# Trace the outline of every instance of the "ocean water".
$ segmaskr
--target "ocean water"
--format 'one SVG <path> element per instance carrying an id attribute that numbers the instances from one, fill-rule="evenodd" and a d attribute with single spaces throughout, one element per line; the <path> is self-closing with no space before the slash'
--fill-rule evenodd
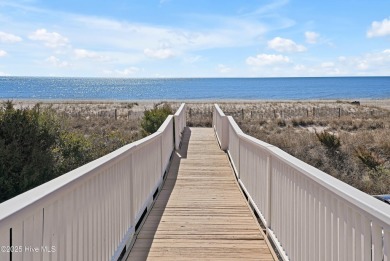
<path id="1" fill-rule="evenodd" d="M 373 99 L 390 98 L 390 77 L 324 77 L 302 78 L 196 78 L 140 79 L 116 78 L 69 78 L 35 77 L 0 77 L 0 99 L 23 100 L 33 99 L 46 100 L 174 100 L 252 100 L 260 99 L 273 100 L 344 99 Z"/>

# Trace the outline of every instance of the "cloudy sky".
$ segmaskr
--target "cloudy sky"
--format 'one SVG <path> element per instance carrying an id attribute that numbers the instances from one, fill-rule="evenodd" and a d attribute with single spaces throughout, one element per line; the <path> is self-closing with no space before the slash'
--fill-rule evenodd
<path id="1" fill-rule="evenodd" d="M 331 76 L 390 75 L 390 0 L 338 0 L 320 1 L 298 0 L 247 0 L 241 1 L 211 0 L 147 0 L 143 1 L 127 0 L 64 0 L 60 1 L 42 0 L 0 0 L 0 75 L 23 76 L 122 77 L 256 77 Z"/>

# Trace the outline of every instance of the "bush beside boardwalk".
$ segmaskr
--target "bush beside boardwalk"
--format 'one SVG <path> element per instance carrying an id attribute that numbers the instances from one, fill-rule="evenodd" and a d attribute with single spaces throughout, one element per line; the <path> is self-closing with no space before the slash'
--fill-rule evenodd
<path id="1" fill-rule="evenodd" d="M 139 127 L 139 119 L 128 121 L 113 120 L 105 118 L 99 118 L 95 119 L 69 116 L 54 110 L 49 106 L 42 106 L 38 104 L 30 108 L 17 108 L 10 102 L 5 102 L 0 110 L 0 202 L 4 201 L 46 182 L 108 153 L 124 145 L 140 138 Z"/>
<path id="2" fill-rule="evenodd" d="M 51 149 L 55 146 L 59 134 L 59 130 L 55 124 L 55 120 L 49 115 L 45 113 L 38 113 L 38 106 L 30 110 L 15 110 L 11 102 L 6 102 L 0 112 L 0 202 L 12 197 L 41 184 L 55 177 L 55 157 Z"/>

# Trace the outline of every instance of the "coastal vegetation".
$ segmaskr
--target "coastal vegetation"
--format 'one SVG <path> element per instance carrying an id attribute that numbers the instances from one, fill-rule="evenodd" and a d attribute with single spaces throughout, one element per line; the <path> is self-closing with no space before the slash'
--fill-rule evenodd
<path id="1" fill-rule="evenodd" d="M 167 117 L 169 115 L 173 114 L 173 111 L 170 105 L 164 102 L 162 107 L 158 107 L 159 104 L 154 105 L 154 108 L 149 110 L 145 110 L 144 115 L 142 119 L 141 125 L 142 129 L 142 135 L 145 136 L 149 135 L 157 131 Z"/>
<path id="2" fill-rule="evenodd" d="M 139 118 L 128 121 L 97 117 L 91 118 L 73 117 L 56 111 L 49 106 L 44 107 L 38 104 L 30 108 L 16 108 L 12 102 L 6 101 L 0 109 L 0 202 L 4 201 L 85 164 L 141 137 L 139 129 Z"/>
<path id="3" fill-rule="evenodd" d="M 109 153 L 129 143 L 155 132 L 161 125 L 169 114 L 173 112 L 172 107 L 166 103 L 156 103 L 151 109 L 143 108 L 141 113 L 134 112 L 133 107 L 139 105 L 135 103 L 122 104 L 111 110 L 106 106 L 96 103 L 98 110 L 92 110 L 90 105 L 81 110 L 82 106 L 74 105 L 78 110 L 69 105 L 64 111 L 62 106 L 56 107 L 52 104 L 36 104 L 32 106 L 21 108 L 17 108 L 10 100 L 2 104 L 0 110 L 0 202 L 4 201 L 48 181 Z"/>
<path id="4" fill-rule="evenodd" d="M 157 130 L 166 117 L 178 108 L 179 103 L 110 103 L 88 102 L 31 104 L 4 102 L 0 108 L 0 202 L 8 199 L 106 154 L 126 144 L 139 139 Z M 226 115 L 231 115 L 245 133 L 277 146 L 292 155 L 369 194 L 390 194 L 390 110 L 378 107 L 352 104 L 348 102 L 339 101 L 335 102 L 273 102 L 219 103 Z M 211 127 L 213 103 L 187 103 L 187 125 L 195 127 Z"/>
<path id="5" fill-rule="evenodd" d="M 38 107 L 28 110 L 15 110 L 11 102 L 6 102 L 2 107 L 0 111 L 0 202 L 17 195 L 46 181 L 55 177 L 55 156 L 51 149 L 55 146 L 59 131 L 58 125 L 55 124 L 55 119 L 46 113 L 38 114 Z"/>

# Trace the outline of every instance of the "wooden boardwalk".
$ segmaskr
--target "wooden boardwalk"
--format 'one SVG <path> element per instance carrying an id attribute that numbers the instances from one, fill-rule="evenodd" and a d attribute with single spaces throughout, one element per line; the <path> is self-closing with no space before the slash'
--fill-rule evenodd
<path id="1" fill-rule="evenodd" d="M 127 260 L 265 260 L 274 260 L 261 231 L 236 182 L 226 154 L 219 148 L 212 128 L 186 128 L 181 151 L 175 154 L 164 186 L 140 231 L 132 248 Z"/>

